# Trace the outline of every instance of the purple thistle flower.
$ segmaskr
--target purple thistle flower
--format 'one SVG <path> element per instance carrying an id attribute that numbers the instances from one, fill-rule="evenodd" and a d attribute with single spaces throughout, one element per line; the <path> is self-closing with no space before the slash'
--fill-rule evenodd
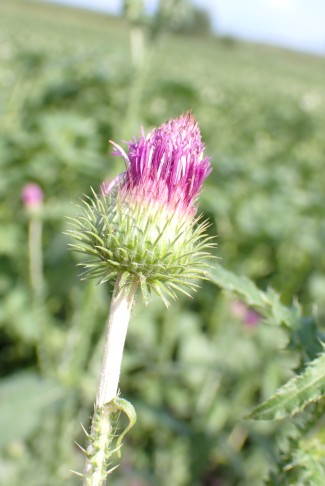
<path id="1" fill-rule="evenodd" d="M 248 309 L 245 317 L 244 324 L 248 327 L 253 327 L 257 326 L 260 322 L 261 321 L 261 317 L 260 314 L 252 309 Z"/>
<path id="2" fill-rule="evenodd" d="M 196 199 L 201 190 L 203 182 L 211 171 L 210 158 L 203 156 L 204 148 L 197 122 L 189 112 L 164 124 L 160 128 L 152 130 L 147 136 L 143 132 L 139 138 L 129 142 L 127 152 L 113 141 L 114 155 L 122 156 L 126 163 L 126 171 L 101 186 L 101 196 L 94 195 L 94 199 L 87 199 L 84 210 L 86 217 L 77 218 L 74 223 L 78 230 L 71 231 L 77 243 L 71 246 L 93 258 L 84 264 L 85 274 L 101 278 L 101 282 L 118 279 L 119 285 L 131 288 L 134 283 L 139 285 L 145 302 L 147 302 L 149 293 L 154 290 L 168 305 L 168 297 L 175 298 L 178 291 L 187 295 L 198 287 L 197 280 L 206 278 L 207 261 L 211 256 L 208 250 L 215 246 L 207 232 L 208 223 L 195 216 L 197 210 Z"/>
<path id="3" fill-rule="evenodd" d="M 139 139 L 129 142 L 128 154 L 120 147 L 114 143 L 115 150 L 112 154 L 122 156 L 127 164 L 127 171 L 116 179 L 116 182 L 120 182 L 121 192 L 124 197 L 129 197 L 133 200 L 154 201 L 173 210 L 177 210 L 194 215 L 196 211 L 195 201 L 201 189 L 203 181 L 211 173 L 210 157 L 203 157 L 204 145 L 201 140 L 200 130 L 194 117 L 189 112 L 164 124 L 160 128 L 152 130 L 146 137 L 143 132 Z"/>
<path id="4" fill-rule="evenodd" d="M 261 321 L 261 315 L 253 309 L 247 306 L 245 302 L 238 300 L 231 303 L 230 309 L 232 314 L 236 317 L 243 322 L 246 327 L 254 327 L 258 325 Z"/>
<path id="5" fill-rule="evenodd" d="M 34 183 L 29 183 L 24 186 L 22 190 L 21 197 L 23 203 L 26 209 L 37 209 L 41 207 L 43 202 L 43 192 L 41 188 L 38 184 Z"/>

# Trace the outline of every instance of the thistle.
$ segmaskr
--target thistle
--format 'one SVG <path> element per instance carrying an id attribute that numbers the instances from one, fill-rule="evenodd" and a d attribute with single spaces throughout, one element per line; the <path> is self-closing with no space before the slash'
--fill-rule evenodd
<path id="1" fill-rule="evenodd" d="M 82 263 L 85 270 L 83 275 L 99 277 L 101 282 L 115 280 L 119 276 L 119 288 L 126 287 L 131 288 L 134 283 L 139 283 L 144 300 L 148 302 L 149 293 L 154 290 L 168 306 L 168 298 L 175 298 L 178 290 L 188 295 L 188 290 L 194 290 L 197 286 L 196 281 L 205 276 L 206 258 L 210 254 L 206 251 L 211 244 L 205 232 L 208 224 L 197 217 L 196 199 L 201 189 L 203 181 L 211 171 L 209 157 L 203 158 L 204 146 L 202 142 L 198 125 L 191 114 L 185 114 L 179 118 L 165 123 L 159 128 L 150 132 L 146 137 L 143 132 L 139 139 L 129 142 L 128 154 L 113 141 L 114 155 L 122 156 L 126 164 L 126 171 L 115 178 L 105 189 L 105 194 L 85 201 L 85 215 L 77 221 L 77 231 L 73 233 L 78 242 L 72 247 L 90 256 L 91 260 Z"/>
<path id="2" fill-rule="evenodd" d="M 197 214 L 196 202 L 204 180 L 211 171 L 209 158 L 203 156 L 204 148 L 197 123 L 192 114 L 188 113 L 164 124 L 147 135 L 143 132 L 139 138 L 129 142 L 127 152 L 113 142 L 114 154 L 123 158 L 126 164 L 126 171 L 119 175 L 110 183 L 102 187 L 102 194 L 85 199 L 83 207 L 84 214 L 73 221 L 77 230 L 71 232 L 77 242 L 71 246 L 76 250 L 89 256 L 90 260 L 80 263 L 84 268 L 83 276 L 96 277 L 102 282 L 113 280 L 115 284 L 108 321 L 104 355 L 95 407 L 96 427 L 93 422 L 87 453 L 88 459 L 84 476 L 86 485 L 103 484 L 107 473 L 108 460 L 111 456 L 112 429 L 109 423 L 109 416 L 122 409 L 127 414 L 131 423 L 135 420 L 133 407 L 125 401 L 118 398 L 118 384 L 124 344 L 134 295 L 139 287 L 146 304 L 151 291 L 156 292 L 168 306 L 170 298 L 175 299 L 178 291 L 188 294 L 198 286 L 197 281 L 205 277 L 211 239 L 206 233 L 207 225 Z M 105 447 L 103 443 L 103 429 L 107 437 Z"/>
<path id="3" fill-rule="evenodd" d="M 22 201 L 25 208 L 29 211 L 35 211 L 39 210 L 42 206 L 43 200 L 43 192 L 39 185 L 35 183 L 28 183 L 23 187 L 21 195 Z"/>
<path id="4" fill-rule="evenodd" d="M 44 292 L 43 262 L 42 247 L 42 211 L 44 195 L 40 186 L 35 183 L 28 183 L 22 188 L 21 199 L 28 218 L 28 234 L 29 272 L 31 289 L 35 301 L 39 302 Z"/>

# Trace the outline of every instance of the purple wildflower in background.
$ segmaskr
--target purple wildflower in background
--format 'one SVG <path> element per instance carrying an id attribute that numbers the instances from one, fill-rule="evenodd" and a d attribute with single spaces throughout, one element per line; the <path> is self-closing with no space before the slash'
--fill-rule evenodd
<path id="1" fill-rule="evenodd" d="M 120 147 L 114 143 L 115 150 L 114 155 L 121 155 L 127 163 L 127 171 L 116 179 L 116 183 L 120 182 L 122 195 L 134 201 L 156 202 L 161 206 L 193 215 L 196 213 L 195 201 L 201 189 L 203 182 L 212 170 L 209 157 L 203 157 L 204 145 L 201 140 L 200 130 L 196 121 L 189 112 L 177 118 L 166 123 L 159 128 L 151 131 L 147 136 L 143 133 L 139 139 L 129 142 L 128 154 Z"/>
<path id="2" fill-rule="evenodd" d="M 238 300 L 231 303 L 231 311 L 233 315 L 243 322 L 245 326 L 250 327 L 254 327 L 258 325 L 261 320 L 261 315 L 253 309 L 249 307 L 242 301 Z"/>
<path id="3" fill-rule="evenodd" d="M 261 321 L 261 317 L 260 314 L 252 309 L 248 309 L 245 317 L 244 324 L 248 327 L 253 327 L 257 326 L 260 322 Z"/>
<path id="4" fill-rule="evenodd" d="M 28 183 L 23 187 L 21 195 L 21 198 L 25 208 L 28 209 L 37 209 L 41 207 L 43 202 L 43 192 L 39 185 L 35 183 Z"/>

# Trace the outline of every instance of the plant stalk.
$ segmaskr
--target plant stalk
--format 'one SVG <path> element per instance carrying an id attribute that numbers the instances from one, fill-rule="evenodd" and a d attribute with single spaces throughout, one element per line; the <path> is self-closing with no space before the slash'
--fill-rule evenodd
<path id="1" fill-rule="evenodd" d="M 42 298 L 44 290 L 43 265 L 42 246 L 42 224 L 41 220 L 37 217 L 31 216 L 29 223 L 29 261 L 30 281 L 33 294 L 36 300 L 40 300 Z"/>
<path id="2" fill-rule="evenodd" d="M 113 438 L 114 426 L 111 419 L 112 414 L 106 406 L 110 402 L 118 396 L 118 386 L 124 347 L 132 305 L 135 293 L 139 283 L 134 283 L 131 288 L 123 288 L 119 291 L 119 278 L 116 282 L 111 303 L 109 315 L 107 320 L 104 353 L 95 403 L 88 448 L 87 449 L 87 458 L 84 471 L 84 486 L 100 486 L 104 484 L 107 474 L 108 460 L 114 451 L 110 451 L 110 444 Z"/>

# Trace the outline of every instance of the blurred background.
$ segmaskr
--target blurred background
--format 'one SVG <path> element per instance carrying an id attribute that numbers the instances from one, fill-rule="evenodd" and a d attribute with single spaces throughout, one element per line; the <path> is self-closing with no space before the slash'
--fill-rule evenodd
<path id="1" fill-rule="evenodd" d="M 275 287 L 286 306 L 298 297 L 306 316 L 316 312 L 320 321 L 324 319 L 325 287 L 324 131 L 325 121 L 325 13 L 322 1 L 266 0 L 261 2 L 162 0 L 145 4 L 140 0 L 68 3 L 103 10 L 99 12 L 36 1 L 2 0 L 0 7 L 0 105 L 1 117 L 0 158 L 0 424 L 0 485 L 53 486 L 81 484 L 68 470 L 82 470 L 83 455 L 74 442 L 86 443 L 80 422 L 87 428 L 94 401 L 103 345 L 103 330 L 112 288 L 78 279 L 78 255 L 68 250 L 67 217 L 78 213 L 78 199 L 123 170 L 123 161 L 111 155 L 108 139 L 121 142 L 139 134 L 141 125 L 147 130 L 190 109 L 197 119 L 214 169 L 200 198 L 200 208 L 212 223 L 210 232 L 219 236 L 217 253 L 224 267 L 253 279 L 260 288 Z M 295 353 L 286 349 L 287 335 L 278 327 L 270 327 L 246 304 L 206 282 L 192 301 L 181 297 L 168 312 L 155 297 L 147 308 L 138 300 L 128 334 L 121 381 L 122 395 L 135 405 L 139 420 L 125 440 L 121 465 L 113 474 L 116 486 L 257 486 L 265 483 L 274 466 L 279 443 L 289 424 L 244 422 L 243 415 L 291 376 L 297 362 Z"/>

